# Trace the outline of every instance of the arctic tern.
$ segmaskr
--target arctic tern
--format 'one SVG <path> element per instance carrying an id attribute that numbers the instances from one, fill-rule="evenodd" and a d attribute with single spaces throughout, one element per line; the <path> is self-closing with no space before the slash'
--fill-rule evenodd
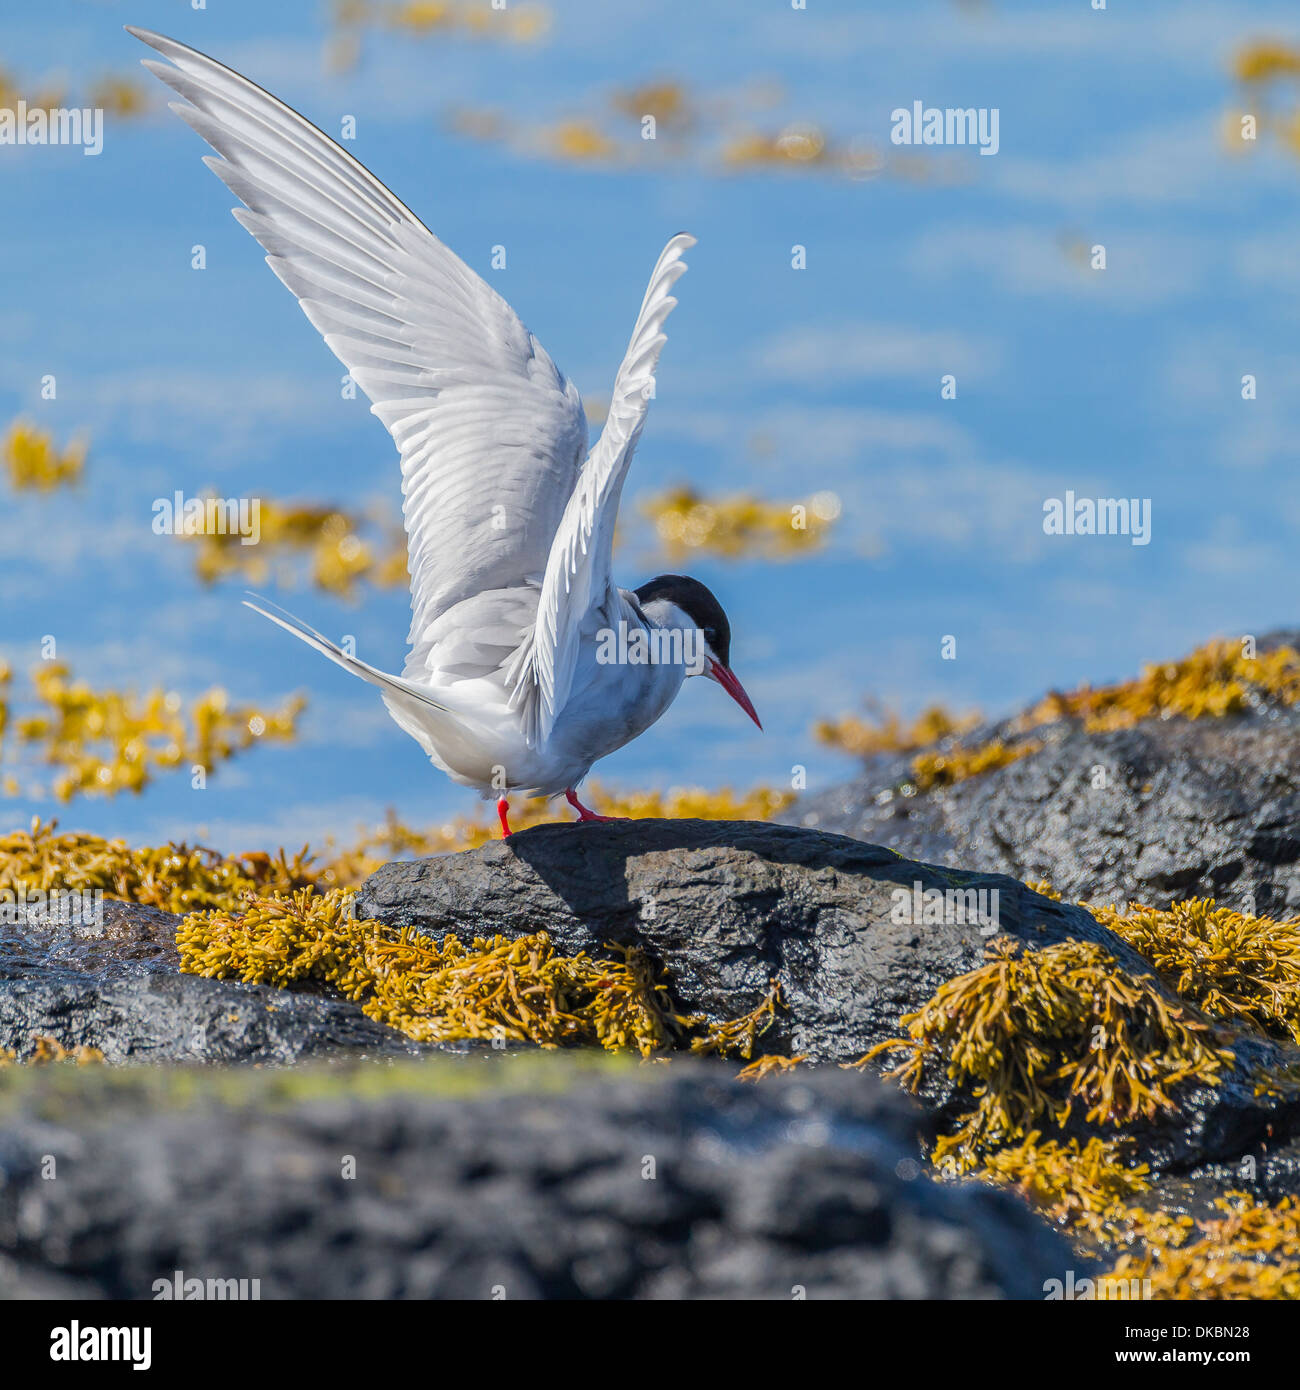
<path id="1" fill-rule="evenodd" d="M 687 576 L 662 575 L 631 591 L 617 587 L 611 573 L 616 514 L 627 470 L 644 423 L 673 295 L 694 237 L 674 235 L 655 266 L 614 386 L 605 426 L 590 453 L 581 396 L 501 296 L 450 251 L 374 175 L 308 121 L 247 79 L 190 47 L 150 31 L 127 29 L 169 61 L 143 64 L 184 99 L 169 105 L 218 152 L 203 160 L 244 204 L 233 215 L 264 246 L 268 263 L 369 400 L 400 452 L 412 611 L 407 660 L 400 677 L 373 667 L 287 613 L 250 606 L 379 691 L 393 719 L 452 780 L 496 797 L 502 829 L 509 836 L 508 794 L 565 795 L 584 821 L 601 819 L 580 803 L 575 790 L 596 761 L 637 737 L 665 712 L 690 674 L 714 679 L 761 728 L 752 703 L 730 667 L 730 624 L 707 586 Z M 623 660 L 601 661 L 617 632 Z M 634 650 L 653 659 L 625 659 Z"/>

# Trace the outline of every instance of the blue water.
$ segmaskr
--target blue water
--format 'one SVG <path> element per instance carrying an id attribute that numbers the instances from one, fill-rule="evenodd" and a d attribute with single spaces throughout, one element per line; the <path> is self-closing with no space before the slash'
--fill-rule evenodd
<path id="1" fill-rule="evenodd" d="M 1262 33 L 1300 41 L 1300 16 L 1287 4 L 997 5 L 722 5 L 704 0 L 559 3 L 548 39 L 534 46 L 372 34 L 355 73 L 325 75 L 322 7 L 225 0 L 202 11 L 157 0 L 110 6 L 55 0 L 5 16 L 0 63 L 32 82 L 61 71 L 74 90 L 103 72 L 129 72 L 143 52 L 121 22 L 167 30 L 241 69 L 333 132 L 345 113 L 357 117 L 355 152 L 504 295 L 588 396 L 607 394 L 650 268 L 666 237 L 684 228 L 697 234 L 624 509 L 675 481 L 796 501 L 828 488 L 845 509 L 827 551 L 801 561 L 691 562 L 731 613 L 734 664 L 765 720 L 761 736 L 714 685 L 693 681 L 661 724 L 596 769 L 618 785 L 788 783 L 800 766 L 815 789 L 848 774 L 852 765 L 812 740 L 811 723 L 870 696 L 910 712 L 933 700 L 1000 713 L 1053 686 L 1121 677 L 1217 633 L 1256 633 L 1297 620 L 1300 164 L 1265 141 L 1247 156 L 1224 153 L 1221 119 L 1239 100 L 1229 69 L 1237 45 Z M 187 777 L 162 777 L 140 798 L 80 802 L 60 813 L 65 824 L 150 841 L 186 836 L 234 849 L 349 835 L 388 806 L 424 825 L 477 804 L 430 769 L 368 690 L 239 606 L 240 581 L 204 590 L 182 545 L 151 533 L 152 501 L 177 489 L 398 506 L 398 475 L 391 444 L 362 401 L 340 400 L 338 365 L 229 214 L 232 197 L 199 162 L 207 147 L 161 104 L 147 120 L 109 124 L 103 153 L 0 148 L 7 215 L 0 223 L 0 421 L 26 411 L 63 440 L 84 427 L 93 437 L 85 487 L 49 498 L 4 497 L 0 654 L 23 671 L 49 634 L 78 674 L 99 685 L 165 683 L 192 697 L 213 683 L 268 705 L 298 689 L 312 700 L 296 746 L 259 748 L 193 791 Z M 602 112 L 613 88 L 667 76 L 744 113 L 746 83 L 775 79 L 786 95 L 760 122 L 818 121 L 836 142 L 869 136 L 889 154 L 890 111 L 912 103 L 999 108 L 1000 151 L 911 150 L 958 181 L 769 172 L 728 175 L 688 162 L 650 172 L 574 167 L 448 133 L 448 106 L 495 107 L 520 123 Z M 404 593 L 369 594 L 358 604 L 270 586 L 271 595 L 329 633 L 354 633 L 371 660 L 399 669 L 408 617 Z M 1044 536 L 1042 503 L 1065 493 L 1150 498 L 1153 538 Z M 631 524 L 619 576 L 632 585 L 668 566 Z M 1066 248 L 1105 244 L 1107 270 L 1081 267 Z M 14 797 L 4 809 L 13 824 L 58 806 Z M 39 399 L 44 374 L 57 375 L 57 401 Z M 1244 373 L 1258 378 L 1258 400 L 1240 399 Z M 494 244 L 508 248 L 508 270 L 490 270 Z M 957 399 L 940 400 L 939 379 L 957 376 Z M 793 245 L 807 247 L 807 270 L 790 269 Z M 957 660 L 940 659 L 944 636 L 957 637 Z M 208 269 L 189 268 L 200 242 Z"/>

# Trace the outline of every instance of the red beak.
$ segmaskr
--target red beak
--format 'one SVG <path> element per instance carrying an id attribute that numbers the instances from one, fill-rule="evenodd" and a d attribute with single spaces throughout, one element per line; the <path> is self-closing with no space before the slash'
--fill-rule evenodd
<path id="1" fill-rule="evenodd" d="M 749 716 L 762 731 L 762 725 L 752 703 L 739 680 L 729 668 L 710 657 L 707 675 L 721 686 Z"/>

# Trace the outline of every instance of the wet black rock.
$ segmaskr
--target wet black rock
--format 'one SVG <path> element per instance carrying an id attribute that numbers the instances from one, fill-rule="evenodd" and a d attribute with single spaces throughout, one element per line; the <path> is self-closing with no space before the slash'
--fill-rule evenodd
<path id="1" fill-rule="evenodd" d="M 662 970 L 680 1010 L 722 1023 L 758 1008 L 776 980 L 784 1001 L 759 1050 L 831 1063 L 859 1058 L 871 1045 L 899 1035 L 903 1015 L 922 1006 L 944 982 L 981 964 L 995 923 L 998 934 L 1040 947 L 1077 938 L 1101 944 L 1130 972 L 1150 973 L 1142 958 L 1082 909 L 1038 896 L 1015 879 L 925 865 L 846 837 L 761 822 L 642 821 L 539 827 L 465 853 L 385 866 L 363 887 L 357 912 L 426 932 L 515 937 L 545 929 L 560 952 L 608 956 L 611 944 L 636 945 Z M 177 919 L 148 908 L 106 902 L 103 926 L 8 929 L 0 953 L 0 1045 L 27 1056 L 41 1037 L 100 1049 L 110 1062 L 284 1063 L 355 1053 L 381 1058 L 430 1052 L 329 994 L 208 980 L 180 974 L 173 940 Z M 1220 1086 L 1185 1094 L 1178 1114 L 1138 1135 L 1143 1159 L 1158 1171 L 1186 1171 L 1202 1163 L 1231 1160 L 1269 1137 L 1277 1143 L 1300 1130 L 1297 1105 L 1255 1091 L 1255 1077 L 1278 1062 L 1279 1048 L 1260 1037 L 1234 1038 L 1237 1066 Z M 964 1101 L 940 1074 L 921 1099 L 946 1121 Z M 925 920 L 924 906 L 947 894 L 939 920 Z"/>
<path id="2" fill-rule="evenodd" d="M 763 1041 L 764 1051 L 802 1053 L 816 1060 L 850 1060 L 898 1032 L 900 1015 L 923 1004 L 943 982 L 980 964 L 993 929 L 1041 946 L 1074 937 L 1100 942 L 1127 963 L 1139 967 L 1141 958 L 1082 909 L 1041 897 L 1005 875 L 975 874 L 908 861 L 885 849 L 838 836 L 757 822 L 639 820 L 601 824 L 540 826 L 464 853 L 385 865 L 367 880 L 356 902 L 357 914 L 432 934 L 515 936 L 545 930 L 561 954 L 604 953 L 607 943 L 638 946 L 666 971 L 682 1010 L 718 1021 L 736 1018 L 761 1005 L 773 978 L 779 980 L 787 1007 Z M 917 894 L 934 890 L 977 894 L 967 921 L 912 922 Z M 993 921 L 981 920 L 974 909 L 982 901 Z"/>
<path id="3" fill-rule="evenodd" d="M 1140 902 L 1158 906 L 1201 895 L 1250 912 L 1280 916 L 1300 914 L 1300 710 L 1261 706 L 1256 712 L 1225 718 L 1149 720 L 1123 732 L 1091 733 L 1067 722 L 1034 731 L 1044 747 L 1011 764 L 947 788 L 913 794 L 909 782 L 911 754 L 872 758 L 858 777 L 832 790 L 802 798 L 784 817 L 785 822 L 853 836 L 907 855 L 1030 880 L 1046 879 L 1068 898 L 1106 905 Z M 1284 643 L 1300 646 L 1300 633 L 1285 632 L 1260 640 L 1261 651 Z M 970 743 L 1004 735 L 1006 723 L 973 732 Z"/>
<path id="4" fill-rule="evenodd" d="M 785 818 L 793 823 L 848 834 L 910 854 L 921 854 L 1030 880 L 1046 879 L 1067 897 L 1106 905 L 1141 902 L 1158 907 L 1198 895 L 1262 915 L 1300 915 L 1300 726 L 1247 720 L 1149 722 L 1130 730 L 1090 734 L 1075 728 L 1012 764 L 947 788 L 906 796 L 907 766 L 878 767 L 856 781 L 798 803 Z"/>
<path id="5" fill-rule="evenodd" d="M 641 821 L 605 824 L 541 826 L 457 855 L 387 865 L 370 877 L 358 898 L 357 913 L 432 934 L 516 936 L 545 929 L 561 953 L 605 954 L 609 944 L 638 946 L 664 971 L 680 1009 L 716 1021 L 735 1019 L 760 1005 L 775 978 L 785 1004 L 760 1042 L 760 1051 L 827 1061 L 855 1060 L 874 1044 L 900 1035 L 902 1015 L 921 1007 L 943 983 L 983 963 L 990 922 L 951 906 L 938 921 L 914 920 L 926 894 L 975 892 L 999 934 L 1039 947 L 1074 939 L 1098 943 L 1132 974 L 1151 975 L 1151 965 L 1082 908 L 1040 896 L 1015 879 L 923 864 L 845 837 L 759 822 Z M 1300 1106 L 1255 1093 L 1255 1076 L 1279 1061 L 1279 1048 L 1260 1037 L 1234 1038 L 1238 1066 L 1219 1086 L 1186 1093 L 1178 1116 L 1137 1132 L 1144 1160 L 1161 1170 L 1234 1157 L 1270 1133 L 1280 1137 L 1300 1122 Z M 940 1076 L 923 1099 L 945 1115 L 957 1100 Z"/>
<path id="6" fill-rule="evenodd" d="M 28 1056 L 38 1037 L 50 1037 L 68 1049 L 83 1045 L 98 1048 L 110 1062 L 177 1061 L 284 1063 L 348 1049 L 392 1055 L 416 1050 L 402 1035 L 366 1017 L 356 1005 L 325 996 L 206 979 L 179 973 L 174 937 L 180 917 L 136 904 L 104 900 L 103 923 L 53 926 L 38 922 L 0 927 L 0 1046 Z"/>
<path id="7" fill-rule="evenodd" d="M 88 1069 L 54 1078 L 47 1067 L 8 1102 L 0 1157 L 0 1296 L 152 1298 L 156 1281 L 213 1280 L 231 1297 L 239 1280 L 257 1280 L 261 1298 L 988 1298 L 1042 1299 L 1046 1282 L 1082 1265 L 1063 1240 L 1014 1197 L 978 1185 L 938 1185 L 925 1176 L 917 1140 L 928 1135 L 927 1121 L 905 1099 L 862 1076 L 828 1069 L 747 1086 L 729 1080 L 722 1065 L 687 1062 L 554 1086 L 561 1057 L 411 1063 L 369 1073 L 362 1095 L 353 1073 L 306 1069 L 316 1095 L 275 1099 L 260 1093 L 229 1109 L 196 1086 L 183 1109 L 170 1110 L 157 1086 L 116 1086 L 109 1108 L 87 1100 Z M 455 1099 L 427 1093 L 454 1068 L 470 1076 L 504 1075 L 506 1090 Z M 550 1085 L 537 1085 L 540 1061 L 548 1063 Z M 59 1180 L 47 1180 L 50 1155 Z"/>

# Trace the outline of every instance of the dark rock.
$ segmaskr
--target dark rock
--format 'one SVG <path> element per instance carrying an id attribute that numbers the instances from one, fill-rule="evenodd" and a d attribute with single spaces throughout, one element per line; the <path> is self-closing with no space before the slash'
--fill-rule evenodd
<path id="1" fill-rule="evenodd" d="M 262 1298 L 774 1298 L 1043 1298 L 1045 1282 L 1081 1265 L 1060 1237 L 1011 1195 L 975 1185 L 940 1185 L 924 1176 L 918 1143 L 929 1123 L 906 1099 L 863 1076 L 827 1069 L 744 1087 L 717 1065 L 681 1062 L 553 1089 L 561 1056 L 410 1063 L 369 1074 L 363 1098 L 351 1072 L 303 1071 L 319 1096 L 277 1101 L 253 1087 L 236 1109 L 223 1109 L 198 1076 L 183 1112 L 162 1105 L 157 1088 L 116 1086 L 110 1111 L 78 1095 L 94 1082 L 87 1069 L 53 1078 L 47 1068 L 8 1105 L 0 1163 L 0 1294 L 150 1299 L 157 1279 L 258 1279 Z M 474 1067 L 505 1079 L 507 1092 L 449 1099 L 426 1093 L 442 1077 Z M 43 1155 L 54 1155 L 58 1181 L 42 1180 Z M 551 1087 L 536 1085 L 538 1062 L 549 1068 Z"/>
<path id="2" fill-rule="evenodd" d="M 602 954 L 608 943 L 639 946 L 664 970 L 681 1010 L 719 1021 L 737 1018 L 760 1005 L 773 978 L 779 981 L 786 1007 L 760 1042 L 760 1051 L 839 1061 L 858 1058 L 873 1044 L 899 1035 L 901 1016 L 922 1006 L 944 982 L 981 964 L 989 938 L 977 921 L 895 922 L 896 890 L 910 900 L 914 888 L 997 891 L 997 932 L 1040 947 L 1076 938 L 1097 943 L 1133 974 L 1151 975 L 1151 965 L 1084 910 L 1037 895 L 1015 879 L 928 866 L 847 838 L 765 823 L 642 820 L 607 824 L 541 826 L 457 855 L 387 865 L 369 878 L 358 898 L 357 913 L 429 933 L 513 937 L 545 929 L 560 952 Z M 1182 1168 L 1240 1153 L 1272 1132 L 1280 1136 L 1300 1122 L 1300 1106 L 1255 1094 L 1255 1073 L 1277 1062 L 1281 1049 L 1261 1038 L 1234 1038 L 1238 1067 L 1217 1087 L 1188 1093 L 1176 1120 L 1137 1132 L 1144 1159 L 1157 1169 Z M 924 1098 L 942 1112 L 954 1101 L 948 1083 L 940 1076 Z"/>
<path id="3" fill-rule="evenodd" d="M 917 891 L 981 889 L 1000 933 L 1040 947 L 1076 938 L 1100 943 L 1129 971 L 1150 973 L 1140 957 L 1081 908 L 1040 897 L 1015 880 L 923 865 L 849 838 L 763 823 L 641 821 L 540 827 L 462 854 L 386 866 L 366 883 L 358 911 L 432 933 L 516 936 L 545 928 L 560 952 L 605 955 L 611 942 L 638 946 L 664 971 L 679 1008 L 721 1023 L 756 1009 L 776 979 L 785 1002 L 760 1050 L 832 1062 L 855 1059 L 876 1043 L 900 1034 L 902 1016 L 922 1005 L 946 981 L 982 962 L 990 923 L 949 911 L 931 924 L 895 920 Z M 109 903 L 100 928 L 30 924 L 7 930 L 0 955 L 0 1045 L 28 1055 L 39 1036 L 100 1049 L 110 1062 L 173 1061 L 284 1063 L 347 1052 L 387 1057 L 430 1052 L 364 1015 L 356 1005 L 319 993 L 207 980 L 178 973 L 172 916 L 150 909 Z M 1138 1133 L 1143 1158 L 1160 1172 L 1231 1159 L 1268 1138 L 1280 1143 L 1297 1130 L 1296 1104 L 1253 1092 L 1256 1073 L 1278 1063 L 1280 1048 L 1259 1038 L 1233 1039 L 1238 1065 L 1219 1087 L 1186 1094 L 1178 1117 Z M 923 1101 L 945 1120 L 962 1101 L 942 1075 L 929 1080 Z"/>
<path id="4" fill-rule="evenodd" d="M 69 1049 L 83 1044 L 100 1049 L 108 1061 L 293 1062 L 300 1058 L 358 1049 L 391 1056 L 419 1050 L 399 1033 L 366 1017 L 355 1004 L 324 996 L 180 974 L 174 936 L 180 917 L 136 904 L 104 900 L 103 924 L 51 925 L 36 922 L 0 928 L 0 1046 L 27 1056 L 38 1036 L 49 1036 Z"/>
<path id="5" fill-rule="evenodd" d="M 667 971 L 681 1008 L 716 1021 L 736 1018 L 761 1004 L 774 977 L 780 981 L 788 1009 L 764 1038 L 764 1050 L 803 1053 L 815 1059 L 851 1060 L 898 1031 L 900 1014 L 919 1006 L 945 981 L 980 964 L 990 935 L 976 919 L 925 924 L 893 921 L 896 891 L 911 904 L 914 887 L 996 892 L 998 930 L 1040 945 L 1075 937 L 1100 942 L 1131 966 L 1140 967 L 1140 957 L 1080 908 L 1043 898 L 1007 876 L 972 874 L 903 860 L 890 851 L 842 837 L 756 822 L 638 820 L 605 824 L 540 826 L 470 851 L 420 861 L 388 863 L 366 881 L 356 903 L 356 914 L 436 934 L 517 936 L 544 929 L 561 954 L 602 953 L 606 943 L 638 946 Z"/>
<path id="6" fill-rule="evenodd" d="M 1068 898 L 1106 905 L 1141 902 L 1158 907 L 1198 895 L 1264 915 L 1300 915 L 1300 709 L 1262 706 L 1255 712 L 1227 718 L 1148 720 L 1129 730 L 1092 734 L 1068 722 L 1034 731 L 1045 747 L 1013 763 L 947 788 L 907 795 L 911 754 L 873 758 L 855 780 L 826 792 L 802 798 L 783 818 L 788 823 L 846 834 L 913 856 L 1031 880 L 1046 879 Z M 1284 643 L 1300 646 L 1300 633 L 1276 633 L 1259 642 L 1262 651 Z M 1009 721 L 971 733 L 970 744 L 1005 735 Z"/>
<path id="7" fill-rule="evenodd" d="M 1223 1220 L 1227 1213 L 1216 1203 L 1227 1194 L 1241 1194 L 1262 1204 L 1275 1205 L 1286 1199 L 1300 1203 L 1300 1139 L 1282 1136 L 1276 1140 L 1262 1135 L 1259 1142 L 1231 1159 L 1204 1163 L 1185 1171 L 1156 1173 L 1149 1189 L 1132 1197 L 1134 1207 L 1175 1217 L 1187 1216 L 1196 1221 Z"/>

